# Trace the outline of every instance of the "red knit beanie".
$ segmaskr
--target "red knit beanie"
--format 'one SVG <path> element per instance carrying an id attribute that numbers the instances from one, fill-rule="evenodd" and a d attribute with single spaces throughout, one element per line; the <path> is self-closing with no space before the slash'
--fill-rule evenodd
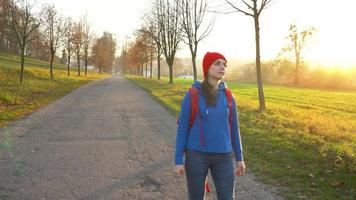
<path id="1" fill-rule="evenodd" d="M 220 59 L 224 59 L 226 63 L 227 62 L 225 57 L 221 54 L 217 52 L 208 52 L 204 55 L 203 62 L 203 69 L 204 77 L 205 79 L 210 66 L 212 65 L 215 60 Z"/>

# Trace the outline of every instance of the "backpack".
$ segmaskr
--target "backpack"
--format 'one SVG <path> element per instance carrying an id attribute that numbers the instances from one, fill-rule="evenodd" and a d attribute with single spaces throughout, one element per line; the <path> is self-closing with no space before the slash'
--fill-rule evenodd
<path id="1" fill-rule="evenodd" d="M 198 88 L 192 87 L 189 90 L 189 92 L 191 100 L 191 110 L 189 122 L 189 127 L 191 128 L 195 120 L 196 113 L 200 112 L 199 111 L 199 92 Z M 230 133 L 230 137 L 232 137 L 231 133 L 232 129 L 232 93 L 230 89 L 229 88 L 225 88 L 225 94 L 227 98 L 229 110 L 229 119 Z M 203 143 L 203 128 L 201 123 L 199 123 L 200 129 L 200 139 L 201 145 L 205 145 Z M 207 180 L 206 180 L 205 185 L 205 189 L 207 192 L 211 192 L 210 187 Z M 179 123 L 179 119 L 178 118 L 177 124 Z"/>

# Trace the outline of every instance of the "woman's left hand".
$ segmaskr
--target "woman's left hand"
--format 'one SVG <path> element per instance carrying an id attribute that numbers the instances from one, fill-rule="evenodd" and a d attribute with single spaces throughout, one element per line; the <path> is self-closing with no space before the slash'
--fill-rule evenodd
<path id="1" fill-rule="evenodd" d="M 244 161 L 236 161 L 235 175 L 237 176 L 241 176 L 244 175 L 246 167 L 245 166 Z"/>

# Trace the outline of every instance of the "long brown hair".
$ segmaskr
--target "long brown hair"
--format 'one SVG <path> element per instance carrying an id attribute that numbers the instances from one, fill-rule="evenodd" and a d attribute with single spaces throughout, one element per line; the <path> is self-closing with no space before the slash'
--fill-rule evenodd
<path id="1" fill-rule="evenodd" d="M 217 92 L 214 87 L 214 86 L 210 84 L 208 80 L 208 76 L 206 76 L 206 77 L 202 82 L 201 86 L 203 95 L 207 98 L 207 102 L 206 102 L 208 106 L 215 106 L 216 104 L 216 92 Z"/>

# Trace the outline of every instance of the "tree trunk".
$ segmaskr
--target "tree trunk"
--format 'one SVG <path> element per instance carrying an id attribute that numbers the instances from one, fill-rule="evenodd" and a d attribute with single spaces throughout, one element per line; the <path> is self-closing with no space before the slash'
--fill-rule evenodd
<path id="1" fill-rule="evenodd" d="M 72 57 L 68 56 L 67 69 L 67 75 L 70 76 L 70 62 L 71 58 Z"/>
<path id="2" fill-rule="evenodd" d="M 196 53 L 193 53 L 192 56 L 193 72 L 194 76 L 194 83 L 197 79 L 197 75 L 196 60 Z"/>
<path id="3" fill-rule="evenodd" d="M 51 55 L 50 64 L 50 72 L 51 80 L 53 80 L 53 66 L 54 54 L 52 51 Z"/>
<path id="4" fill-rule="evenodd" d="M 158 55 L 157 58 L 157 79 L 160 80 L 160 75 L 161 77 L 160 72 L 161 65 L 160 60 L 160 55 Z"/>
<path id="5" fill-rule="evenodd" d="M 148 77 L 148 71 L 147 64 L 145 64 L 145 77 Z"/>
<path id="6" fill-rule="evenodd" d="M 78 68 L 77 71 L 78 69 L 77 76 L 80 76 L 80 58 L 77 58 L 77 66 Z"/>
<path id="7" fill-rule="evenodd" d="M 152 78 L 152 72 L 153 58 L 153 54 L 151 51 L 150 62 L 150 78 Z"/>
<path id="8" fill-rule="evenodd" d="M 167 62 L 169 66 L 169 84 L 173 84 L 173 64 L 174 60 L 173 59 L 169 59 Z"/>
<path id="9" fill-rule="evenodd" d="M 261 72 L 260 55 L 260 44 L 259 25 L 259 21 L 258 16 L 256 13 L 254 18 L 255 26 L 255 31 L 256 49 L 256 66 L 257 76 L 258 90 L 260 107 L 260 111 L 266 110 L 265 109 L 265 102 L 263 88 L 262 76 Z"/>
<path id="10" fill-rule="evenodd" d="M 87 76 L 87 70 L 88 62 L 88 58 L 86 55 L 85 60 L 85 76 Z"/>
<path id="11" fill-rule="evenodd" d="M 22 47 L 21 50 L 21 64 L 20 79 L 20 85 L 22 85 L 23 81 L 24 66 L 25 58 L 25 47 Z"/>
<path id="12" fill-rule="evenodd" d="M 295 85 L 298 85 L 299 83 L 299 77 L 300 71 L 299 60 L 299 56 L 297 53 L 296 57 L 296 61 L 295 76 L 295 80 L 294 81 Z"/>

